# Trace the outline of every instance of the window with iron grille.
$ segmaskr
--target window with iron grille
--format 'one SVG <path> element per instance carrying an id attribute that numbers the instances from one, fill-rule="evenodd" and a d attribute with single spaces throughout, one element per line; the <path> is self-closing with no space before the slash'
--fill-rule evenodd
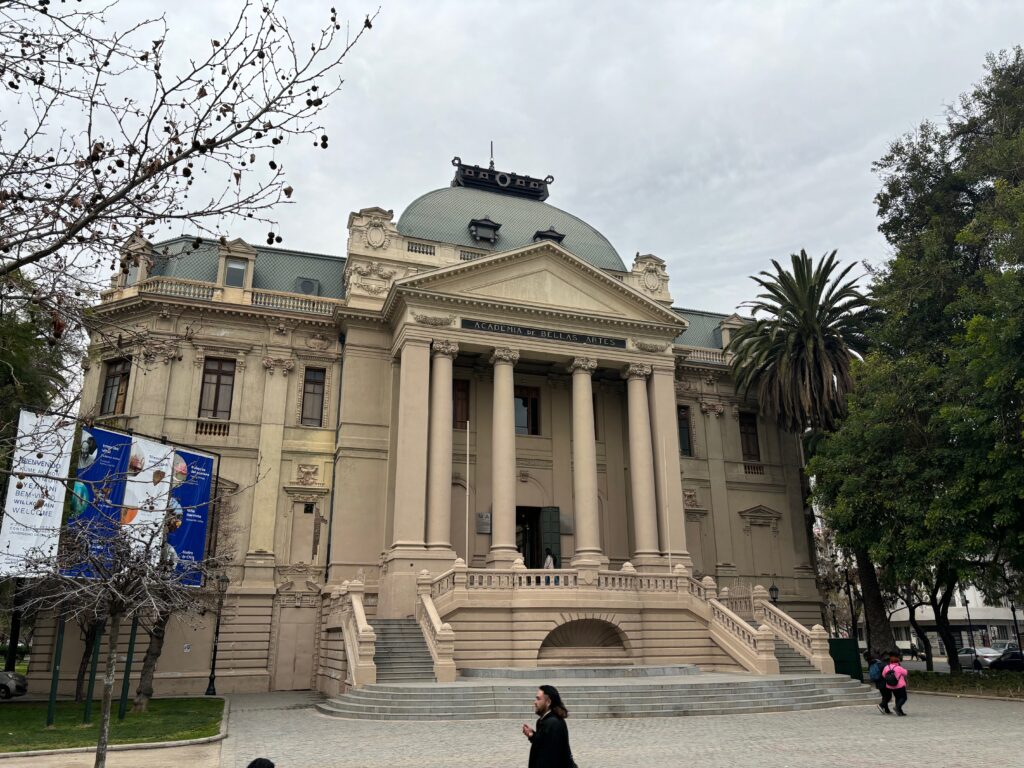
<path id="1" fill-rule="evenodd" d="M 741 441 L 742 457 L 744 462 L 760 462 L 761 458 L 759 444 L 757 421 L 756 415 L 752 413 L 739 413 L 739 425 Z"/>
<path id="2" fill-rule="evenodd" d="M 202 389 L 199 416 L 202 418 L 230 420 L 236 364 L 234 360 L 213 358 L 204 360 Z"/>
<path id="3" fill-rule="evenodd" d="M 131 365 L 130 359 L 122 359 L 107 362 L 100 411 L 101 415 L 119 415 L 125 412 L 127 390 L 130 377 Z"/>
<path id="4" fill-rule="evenodd" d="M 514 390 L 516 435 L 540 435 L 540 417 L 539 409 L 540 391 L 538 387 L 522 386 L 516 386 Z"/>
<path id="5" fill-rule="evenodd" d="M 691 424 L 691 413 L 690 406 L 684 405 L 679 405 L 677 411 L 678 428 L 679 438 L 679 450 L 682 455 L 688 457 L 693 457 L 693 440 Z"/>
<path id="6" fill-rule="evenodd" d="M 304 426 L 319 427 L 323 426 L 323 409 L 325 386 L 326 370 L 322 368 L 305 368 L 302 401 L 301 424 Z"/>
<path id="7" fill-rule="evenodd" d="M 458 429 L 466 429 L 469 421 L 470 405 L 470 382 L 466 379 L 454 379 L 452 383 L 453 387 L 452 393 L 453 399 L 453 428 Z"/>

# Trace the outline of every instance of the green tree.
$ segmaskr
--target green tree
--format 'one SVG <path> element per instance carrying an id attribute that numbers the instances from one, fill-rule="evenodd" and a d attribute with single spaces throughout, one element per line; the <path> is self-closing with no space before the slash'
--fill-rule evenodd
<path id="1" fill-rule="evenodd" d="M 856 279 L 847 279 L 853 263 L 839 270 L 835 251 L 824 256 L 816 265 L 804 250 L 791 256 L 791 272 L 773 259 L 774 273 L 764 271 L 751 278 L 765 291 L 745 306 L 751 307 L 754 320 L 735 331 L 726 350 L 732 355 L 732 370 L 737 389 L 743 395 L 753 391 L 763 411 L 786 431 L 804 434 L 812 445 L 823 431 L 832 430 L 845 412 L 847 396 L 852 384 L 850 370 L 852 361 L 866 351 L 865 325 L 870 317 L 869 301 L 858 289 Z M 860 575 L 869 626 L 876 632 L 892 635 L 876 578 L 866 553 L 854 548 L 859 570 L 868 569 Z M 805 476 L 802 483 L 806 522 L 812 520 L 806 501 L 810 489 Z M 813 551 L 813 536 L 807 533 Z"/>

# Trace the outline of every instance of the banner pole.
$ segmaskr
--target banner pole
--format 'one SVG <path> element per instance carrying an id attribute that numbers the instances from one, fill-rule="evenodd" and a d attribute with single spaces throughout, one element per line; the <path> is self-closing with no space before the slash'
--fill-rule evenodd
<path id="1" fill-rule="evenodd" d="M 133 659 L 134 648 L 136 640 L 139 621 L 137 613 L 133 618 L 131 628 L 129 641 L 123 675 L 123 680 L 118 712 L 118 721 L 124 720 L 126 713 L 127 702 L 130 685 L 130 678 Z"/>
<path id="2" fill-rule="evenodd" d="M 48 728 L 54 724 L 57 692 L 59 681 L 62 655 L 62 651 L 65 629 L 65 619 L 62 613 L 58 620 L 55 648 L 52 666 L 51 682 L 47 712 L 47 719 L 46 724 Z"/>

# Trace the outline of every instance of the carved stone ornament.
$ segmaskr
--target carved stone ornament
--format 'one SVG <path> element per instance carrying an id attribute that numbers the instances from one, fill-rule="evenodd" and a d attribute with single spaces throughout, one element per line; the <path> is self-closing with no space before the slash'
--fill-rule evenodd
<path id="1" fill-rule="evenodd" d="M 645 268 L 642 279 L 642 284 L 647 291 L 653 293 L 660 291 L 663 280 L 657 268 L 652 265 Z"/>
<path id="2" fill-rule="evenodd" d="M 684 507 L 691 509 L 700 508 L 700 504 L 698 500 L 696 489 L 688 488 L 683 488 L 683 495 Z"/>
<path id="3" fill-rule="evenodd" d="M 740 415 L 740 410 L 739 405 L 733 404 L 731 407 L 731 413 L 733 418 L 738 420 Z"/>
<path id="4" fill-rule="evenodd" d="M 81 364 L 83 371 L 88 372 L 92 366 L 92 362 L 91 358 L 87 356 L 83 356 L 81 360 Z"/>
<path id="5" fill-rule="evenodd" d="M 275 370 L 279 368 L 282 372 L 282 376 L 286 376 L 295 368 L 295 361 L 287 358 L 274 358 L 266 356 L 262 359 L 262 363 L 269 375 L 273 375 Z"/>
<path id="6" fill-rule="evenodd" d="M 388 289 L 388 285 L 384 284 L 374 285 L 360 281 L 355 283 L 354 282 L 354 287 L 358 288 L 373 296 L 378 296 L 384 294 Z"/>
<path id="7" fill-rule="evenodd" d="M 454 317 L 450 315 L 444 316 L 439 316 L 425 315 L 413 312 L 412 317 L 417 324 L 435 327 L 444 327 L 451 326 L 454 321 Z"/>
<path id="8" fill-rule="evenodd" d="M 388 248 L 390 242 L 390 238 L 384 220 L 378 216 L 374 216 L 370 220 L 363 234 L 364 242 L 370 247 L 376 249 Z"/>
<path id="9" fill-rule="evenodd" d="M 307 347 L 319 351 L 323 351 L 329 348 L 332 342 L 322 333 L 316 333 L 306 338 L 305 343 Z"/>
<path id="10" fill-rule="evenodd" d="M 701 411 L 706 415 L 711 415 L 717 418 L 721 416 L 725 411 L 725 406 L 720 403 L 715 403 L 701 402 L 700 405 Z"/>
<path id="11" fill-rule="evenodd" d="M 449 340 L 440 339 L 432 341 L 431 348 L 434 356 L 443 356 L 453 359 L 458 355 L 459 349 L 458 344 Z"/>
<path id="12" fill-rule="evenodd" d="M 286 324 L 282 322 L 278 322 L 274 330 L 275 334 L 280 335 L 286 335 L 288 331 L 288 328 Z"/>
<path id="13" fill-rule="evenodd" d="M 361 264 L 355 264 L 352 270 L 362 277 L 378 277 L 383 280 L 389 280 L 395 276 L 395 271 L 387 268 L 376 262 L 371 262 L 367 265 Z"/>
<path id="14" fill-rule="evenodd" d="M 591 375 L 593 374 L 597 367 L 597 359 L 578 357 L 573 359 L 568 368 L 571 373 L 574 373 L 578 371 Z"/>
<path id="15" fill-rule="evenodd" d="M 491 356 L 490 361 L 492 365 L 499 363 L 507 363 L 514 365 L 518 363 L 520 356 L 519 352 L 510 348 L 495 348 Z"/>
<path id="16" fill-rule="evenodd" d="M 158 361 L 162 362 L 166 365 L 174 361 L 180 361 L 183 355 L 177 342 L 170 340 L 145 340 L 142 355 L 146 364 L 151 364 Z"/>
<path id="17" fill-rule="evenodd" d="M 634 338 L 631 340 L 636 348 L 641 351 L 651 353 L 663 353 L 671 347 L 671 343 L 646 341 Z"/>
<path id="18" fill-rule="evenodd" d="M 318 477 L 319 469 L 318 465 L 299 464 L 297 468 L 297 484 L 303 486 L 316 486 L 321 484 Z"/>
<path id="19" fill-rule="evenodd" d="M 622 374 L 622 378 L 627 379 L 645 379 L 651 375 L 652 369 L 651 365 L 633 363 L 624 367 Z"/>

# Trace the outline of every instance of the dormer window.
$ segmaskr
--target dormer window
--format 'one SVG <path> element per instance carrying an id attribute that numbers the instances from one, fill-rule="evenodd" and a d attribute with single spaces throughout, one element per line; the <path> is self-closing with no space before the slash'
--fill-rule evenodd
<path id="1" fill-rule="evenodd" d="M 559 232 L 552 225 L 546 230 L 534 232 L 533 241 L 535 242 L 546 240 L 560 243 L 564 240 L 565 235 Z"/>
<path id="2" fill-rule="evenodd" d="M 474 219 L 469 222 L 468 228 L 471 235 L 476 241 L 486 241 L 492 244 L 496 242 L 501 224 L 492 221 L 488 215 L 481 219 Z"/>
<path id="3" fill-rule="evenodd" d="M 241 288 L 245 287 L 246 280 L 247 260 L 235 258 L 227 258 L 225 264 L 225 271 L 224 282 L 225 286 L 236 287 Z"/>

